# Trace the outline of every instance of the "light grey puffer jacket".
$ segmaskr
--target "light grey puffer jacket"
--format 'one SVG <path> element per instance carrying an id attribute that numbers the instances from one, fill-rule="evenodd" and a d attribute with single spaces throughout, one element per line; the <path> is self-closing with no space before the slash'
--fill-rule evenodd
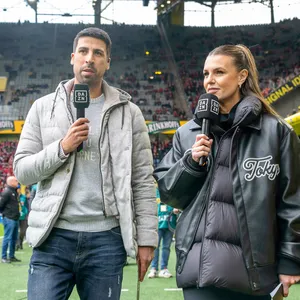
<path id="1" fill-rule="evenodd" d="M 100 160 L 99 170 L 103 179 L 99 184 L 104 200 L 104 212 L 106 216 L 115 216 L 119 219 L 124 245 L 128 255 L 134 258 L 137 253 L 137 245 L 157 247 L 157 221 L 155 185 L 153 177 L 152 156 L 149 138 L 145 121 L 139 108 L 134 104 L 130 102 L 131 96 L 123 91 L 110 87 L 104 80 L 101 87 L 106 98 L 102 113 L 102 121 L 100 125 L 100 138 L 99 142 Z M 26 238 L 31 246 L 36 247 L 43 243 L 49 234 L 59 215 L 66 197 L 77 155 L 71 153 L 68 159 L 63 160 L 58 157 L 60 140 L 65 136 L 69 128 L 74 121 L 71 113 L 69 95 L 75 80 L 60 83 L 55 93 L 47 95 L 34 102 L 27 116 L 21 135 L 14 161 L 14 172 L 18 180 L 23 184 L 28 185 L 38 182 L 38 190 L 31 206 L 28 223 Z"/>

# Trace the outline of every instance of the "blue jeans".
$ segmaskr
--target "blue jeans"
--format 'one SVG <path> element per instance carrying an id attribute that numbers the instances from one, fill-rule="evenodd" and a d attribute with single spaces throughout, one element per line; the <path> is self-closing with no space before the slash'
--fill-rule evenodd
<path id="1" fill-rule="evenodd" d="M 126 262 L 127 257 L 120 231 L 120 226 L 107 231 L 101 232 L 78 232 L 56 228 L 54 228 L 47 239 L 41 246 L 34 248 L 29 267 L 28 290 L 28 300 L 63 300 L 68 299 L 75 285 L 81 300 L 119 300 L 120 296 L 123 276 L 123 268 Z"/>
<path id="2" fill-rule="evenodd" d="M 161 270 L 167 268 L 169 259 L 171 243 L 172 243 L 173 232 L 171 231 L 167 228 L 161 228 L 163 229 L 158 229 L 158 235 L 159 237 L 158 246 L 155 250 L 154 255 L 154 259 L 152 260 L 151 267 L 156 269 L 157 271 L 158 269 L 159 257 L 159 253 L 161 241 L 162 241 L 162 245 L 161 262 Z"/>
<path id="3" fill-rule="evenodd" d="M 7 259 L 7 250 L 9 246 L 9 258 L 13 258 L 15 255 L 15 250 L 16 244 L 18 237 L 18 219 L 17 221 L 4 217 L 3 218 L 4 232 L 4 236 L 2 246 L 2 259 Z"/>

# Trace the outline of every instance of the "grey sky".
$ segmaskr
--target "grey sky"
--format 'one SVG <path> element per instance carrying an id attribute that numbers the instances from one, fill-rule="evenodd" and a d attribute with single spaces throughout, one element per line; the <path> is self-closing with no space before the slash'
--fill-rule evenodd
<path id="1" fill-rule="evenodd" d="M 63 17 L 59 16 L 64 13 L 75 14 L 93 15 L 92 0 L 40 0 L 38 6 L 40 15 L 38 17 L 39 22 L 47 21 L 52 23 L 76 23 L 80 22 L 87 23 L 93 23 L 94 19 L 93 16 L 83 16 Z M 129 24 L 156 24 L 156 1 L 150 0 L 148 7 L 143 7 L 142 0 L 129 1 L 119 0 L 115 0 L 103 13 L 102 23 L 112 24 L 111 20 L 122 23 Z M 216 26 L 240 25 L 270 23 L 271 18 L 269 9 L 266 6 L 259 3 L 253 4 L 246 3 L 244 4 L 235 4 L 227 5 L 221 4 L 216 6 L 215 13 Z M 19 19 L 22 23 L 27 20 L 31 22 L 35 22 L 35 15 L 33 10 L 28 6 L 26 6 L 25 0 L 0 0 L 0 22 L 17 22 Z M 210 26 L 210 9 L 207 7 L 194 2 L 185 2 L 185 26 Z M 277 22 L 284 19 L 300 17 L 300 0 L 274 0 L 275 21 Z M 108 1 L 102 1 L 102 9 L 110 2 Z M 51 16 L 41 14 L 59 14 Z"/>

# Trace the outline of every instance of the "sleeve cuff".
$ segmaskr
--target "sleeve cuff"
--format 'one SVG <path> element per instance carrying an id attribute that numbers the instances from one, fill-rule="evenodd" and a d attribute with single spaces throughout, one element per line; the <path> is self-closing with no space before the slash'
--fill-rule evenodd
<path id="1" fill-rule="evenodd" d="M 61 144 L 61 140 L 59 144 L 59 150 L 58 155 L 61 160 L 66 160 L 68 158 L 70 154 L 65 154 Z"/>
<path id="2" fill-rule="evenodd" d="M 189 167 L 194 171 L 203 172 L 207 171 L 207 164 L 203 166 L 200 166 L 197 162 L 193 160 L 193 159 L 191 154 L 186 157 L 186 162 Z"/>
<path id="3" fill-rule="evenodd" d="M 289 275 L 300 275 L 300 264 L 298 263 L 297 262 L 285 257 L 281 257 L 279 258 L 278 267 L 278 274 Z"/>

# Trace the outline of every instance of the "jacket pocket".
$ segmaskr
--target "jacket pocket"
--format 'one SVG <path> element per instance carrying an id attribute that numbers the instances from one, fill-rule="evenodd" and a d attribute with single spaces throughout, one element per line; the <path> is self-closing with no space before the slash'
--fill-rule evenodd
<path id="1" fill-rule="evenodd" d="M 181 252 L 181 258 L 179 251 L 178 253 L 177 276 L 177 283 L 178 287 L 184 288 L 191 287 L 195 287 L 197 286 L 198 278 L 200 263 L 200 255 L 201 247 L 202 243 L 195 243 L 190 250 L 187 255 L 182 255 L 183 253 Z"/>

